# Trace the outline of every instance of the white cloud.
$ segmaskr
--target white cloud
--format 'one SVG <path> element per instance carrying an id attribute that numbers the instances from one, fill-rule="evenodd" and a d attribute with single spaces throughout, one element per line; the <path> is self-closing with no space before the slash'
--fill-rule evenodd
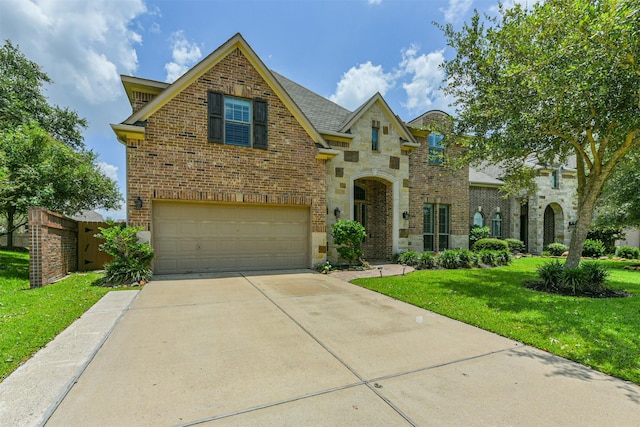
<path id="1" fill-rule="evenodd" d="M 166 82 L 173 82 L 192 67 L 202 56 L 200 48 L 196 43 L 188 41 L 185 37 L 183 31 L 177 31 L 172 34 L 170 39 L 171 43 L 173 61 L 165 64 L 165 69 L 167 73 Z"/>
<path id="2" fill-rule="evenodd" d="M 368 4 L 372 5 L 376 5 L 381 4 L 382 0 L 368 0 Z"/>
<path id="3" fill-rule="evenodd" d="M 137 16 L 146 11 L 142 0 L 120 0 L 116 2 L 107 0 L 75 1 L 32 0 L 2 0 L 2 38 L 10 38 L 32 60 L 39 63 L 60 89 L 81 97 L 91 105 L 112 101 L 122 95 L 119 73 L 132 73 L 137 69 L 138 61 L 134 46 L 142 41 L 140 34 L 129 29 L 129 23 Z"/>
<path id="4" fill-rule="evenodd" d="M 445 22 L 450 23 L 461 21 L 469 10 L 474 0 L 449 0 L 449 4 L 447 9 L 439 9 L 444 14 Z"/>
<path id="5" fill-rule="evenodd" d="M 406 93 L 407 99 L 403 106 L 413 112 L 423 112 L 429 109 L 446 109 L 450 101 L 445 98 L 440 89 L 444 76 L 444 72 L 440 67 L 444 60 L 443 49 L 425 54 L 419 54 L 419 46 L 413 45 L 402 52 L 403 59 L 400 64 L 401 74 L 404 76 L 411 75 L 411 81 L 401 84 Z"/>
<path id="6" fill-rule="evenodd" d="M 119 170 L 118 166 L 110 164 L 105 162 L 101 161 L 97 162 L 98 169 L 102 171 L 106 176 L 116 182 L 118 181 L 118 170 Z"/>
<path id="7" fill-rule="evenodd" d="M 349 109 L 355 109 L 377 92 L 379 92 L 384 96 L 388 90 L 394 86 L 394 76 L 389 73 L 385 73 L 381 65 L 374 66 L 369 60 L 368 62 L 361 64 L 357 67 L 353 67 L 343 74 L 342 78 L 338 83 L 335 93 L 329 97 L 330 100 Z"/>

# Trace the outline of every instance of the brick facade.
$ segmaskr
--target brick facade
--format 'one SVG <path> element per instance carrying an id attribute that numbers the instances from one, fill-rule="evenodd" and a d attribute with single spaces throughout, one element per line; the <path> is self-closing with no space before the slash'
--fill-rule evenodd
<path id="1" fill-rule="evenodd" d="M 77 235 L 77 224 L 74 220 L 39 207 L 30 207 L 29 212 L 29 227 L 31 235 L 30 256 L 30 287 L 33 288 L 47 285 L 65 276 L 69 273 L 77 270 L 78 260 Z"/>
<path id="2" fill-rule="evenodd" d="M 128 222 L 151 232 L 152 220 L 152 200 L 162 200 L 291 205 L 307 205 L 311 207 L 312 233 L 326 234 L 326 214 L 325 161 L 316 159 L 316 149 L 313 140 L 270 86 L 253 66 L 240 49 L 235 49 L 148 118 L 143 139 L 128 139 L 126 152 L 128 177 L 127 188 Z M 207 94 L 210 90 L 222 92 L 226 95 L 249 99 L 257 97 L 268 101 L 268 150 L 263 150 L 208 142 Z M 318 255 L 319 247 L 327 244 L 321 241 L 315 245 L 313 258 L 319 261 L 322 257 Z M 135 201 L 139 196 L 143 202 L 142 210 L 135 210 Z M 134 99 L 143 99 L 142 94 Z"/>
<path id="3" fill-rule="evenodd" d="M 423 209 L 426 203 L 433 204 L 437 210 L 437 205 L 450 205 L 450 227 L 449 248 L 468 248 L 469 225 L 468 221 L 469 209 L 469 174 L 468 167 L 457 169 L 444 165 L 434 165 L 429 163 L 429 153 L 428 132 L 416 132 L 416 138 L 420 143 L 420 147 L 412 151 L 409 155 L 409 165 L 410 175 L 409 198 L 411 202 L 409 213 L 409 238 L 408 249 L 420 252 L 423 251 L 424 214 Z M 438 112 L 429 112 L 410 124 L 417 127 L 423 127 L 435 120 L 442 120 L 444 113 Z M 456 145 L 446 149 L 446 156 L 454 158 L 459 151 Z M 434 247 L 439 248 L 439 238 L 436 232 Z M 438 230 L 438 215 L 436 215 L 435 229 Z"/>

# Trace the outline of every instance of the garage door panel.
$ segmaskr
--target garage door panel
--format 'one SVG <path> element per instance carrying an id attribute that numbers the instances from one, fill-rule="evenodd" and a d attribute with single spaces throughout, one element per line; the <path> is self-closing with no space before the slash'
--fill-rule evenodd
<path id="1" fill-rule="evenodd" d="M 153 202 L 153 245 L 156 252 L 154 271 L 159 274 L 170 273 L 205 272 L 289 268 L 308 268 L 310 225 L 310 209 L 305 207 L 256 206 L 222 205 L 210 204 Z"/>

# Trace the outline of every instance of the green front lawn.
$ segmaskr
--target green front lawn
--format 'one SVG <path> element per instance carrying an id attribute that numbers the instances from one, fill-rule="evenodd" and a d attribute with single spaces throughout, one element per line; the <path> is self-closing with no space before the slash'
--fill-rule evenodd
<path id="1" fill-rule="evenodd" d="M 29 289 L 29 253 L 0 251 L 0 382 L 79 317 L 111 289 L 92 285 L 101 275 L 96 273 L 76 274 L 52 285 L 35 289 Z"/>
<path id="2" fill-rule="evenodd" d="M 358 279 L 352 282 L 364 287 L 429 310 L 464 322 L 592 367 L 602 372 L 640 384 L 640 272 L 622 269 L 627 263 L 611 261 L 601 261 L 611 268 L 611 275 L 607 283 L 610 288 L 626 290 L 635 295 L 628 298 L 596 299 L 554 295 L 537 292 L 524 287 L 523 282 L 537 279 L 536 266 L 549 261 L 541 258 L 524 258 L 514 261 L 512 266 L 488 269 L 454 270 L 427 270 L 414 272 L 405 276 Z"/>

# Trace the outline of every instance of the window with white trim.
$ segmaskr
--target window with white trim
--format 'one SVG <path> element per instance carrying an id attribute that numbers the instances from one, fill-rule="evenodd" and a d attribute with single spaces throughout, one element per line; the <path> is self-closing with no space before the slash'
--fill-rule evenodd
<path id="1" fill-rule="evenodd" d="M 208 96 L 208 142 L 224 143 L 224 144 L 257 148 L 268 149 L 267 128 L 267 102 L 261 99 L 256 98 L 252 100 L 238 97 L 226 96 L 220 92 L 209 91 Z"/>

